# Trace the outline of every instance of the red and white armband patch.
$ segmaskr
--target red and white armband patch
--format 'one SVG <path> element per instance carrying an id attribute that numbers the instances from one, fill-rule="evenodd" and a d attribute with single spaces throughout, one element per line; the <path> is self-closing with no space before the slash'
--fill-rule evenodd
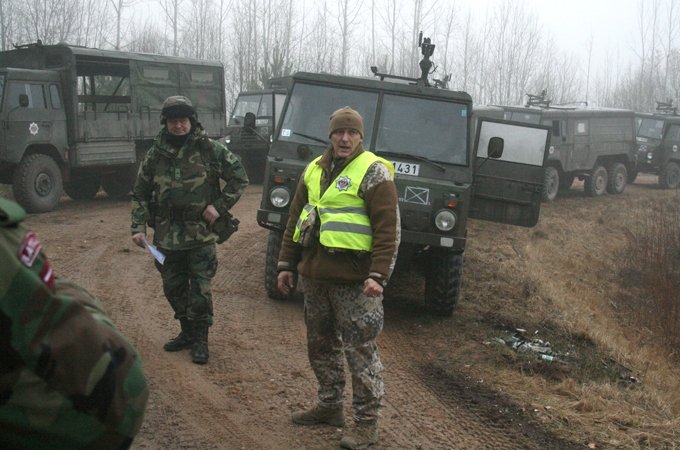
<path id="1" fill-rule="evenodd" d="M 42 246 L 35 233 L 33 232 L 27 232 L 18 251 L 17 256 L 21 263 L 27 267 L 31 268 L 40 254 Z M 43 262 L 38 275 L 45 284 L 51 288 L 54 288 L 54 274 L 47 258 L 43 258 Z"/>

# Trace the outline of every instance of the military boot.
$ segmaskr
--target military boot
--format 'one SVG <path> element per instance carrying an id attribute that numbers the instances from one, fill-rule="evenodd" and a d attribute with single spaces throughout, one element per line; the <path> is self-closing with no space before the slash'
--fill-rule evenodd
<path id="1" fill-rule="evenodd" d="M 207 364 L 209 356 L 208 343 L 208 326 L 197 326 L 194 330 L 194 340 L 191 349 L 192 362 L 196 364 Z"/>
<path id="2" fill-rule="evenodd" d="M 348 449 L 364 449 L 377 442 L 379 437 L 378 432 L 377 422 L 354 422 L 354 424 L 343 436 L 340 443 L 340 447 Z"/>
<path id="3" fill-rule="evenodd" d="M 191 348 L 193 341 L 193 331 L 190 322 L 185 318 L 180 319 L 181 331 L 178 336 L 172 339 L 165 343 L 163 347 L 165 351 L 172 352 L 178 351 Z"/>
<path id="4" fill-rule="evenodd" d="M 334 408 L 325 407 L 320 405 L 318 405 L 310 409 L 292 413 L 292 420 L 295 424 L 304 425 L 326 424 L 338 427 L 344 426 L 344 414 L 341 406 Z"/>

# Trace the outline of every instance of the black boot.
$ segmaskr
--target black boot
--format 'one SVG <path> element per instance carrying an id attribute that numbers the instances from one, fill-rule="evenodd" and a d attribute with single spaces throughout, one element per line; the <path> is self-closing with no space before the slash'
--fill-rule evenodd
<path id="1" fill-rule="evenodd" d="M 207 364 L 209 356 L 208 345 L 208 326 L 197 326 L 194 330 L 194 340 L 191 349 L 192 362 L 196 364 Z"/>
<path id="2" fill-rule="evenodd" d="M 188 319 L 184 318 L 180 319 L 181 331 L 178 336 L 172 339 L 165 343 L 163 347 L 165 351 L 172 352 L 178 351 L 191 348 L 194 341 L 193 332 L 192 328 Z"/>

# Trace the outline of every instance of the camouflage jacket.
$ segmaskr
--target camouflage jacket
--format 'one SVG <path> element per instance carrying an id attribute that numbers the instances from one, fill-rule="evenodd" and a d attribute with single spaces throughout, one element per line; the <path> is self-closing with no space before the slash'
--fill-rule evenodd
<path id="1" fill-rule="evenodd" d="M 35 234 L 26 230 L 20 223 L 26 213 L 15 203 L 0 198 L 0 448 L 27 448 L 73 449 L 80 448 L 116 449 L 128 448 L 141 425 L 148 396 L 148 390 L 139 355 L 108 319 L 98 301 L 81 288 L 55 276 Z"/>
<path id="2" fill-rule="evenodd" d="M 239 158 L 218 142 L 209 139 L 200 124 L 187 140 L 183 147 L 178 149 L 166 143 L 165 128 L 159 133 L 140 166 L 133 190 L 131 234 L 146 232 L 146 224 L 154 229 L 154 244 L 161 248 L 171 250 L 187 249 L 215 241 L 216 235 L 202 218 L 202 211 L 211 203 L 223 217 L 237 201 L 248 184 L 248 178 Z M 220 179 L 225 181 L 224 187 L 220 190 Z"/>

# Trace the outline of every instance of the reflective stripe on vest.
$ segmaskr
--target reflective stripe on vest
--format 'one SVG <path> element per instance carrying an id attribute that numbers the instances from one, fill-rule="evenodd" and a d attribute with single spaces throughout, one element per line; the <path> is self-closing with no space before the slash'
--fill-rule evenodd
<path id="1" fill-rule="evenodd" d="M 323 171 L 318 164 L 320 157 L 311 162 L 305 173 L 304 179 L 308 192 L 308 205 L 317 207 L 320 224 L 320 244 L 330 248 L 339 248 L 362 251 L 371 251 L 373 242 L 372 227 L 365 206 L 364 200 L 358 196 L 358 191 L 363 179 L 371 165 L 377 161 L 386 162 L 371 152 L 365 151 L 350 162 L 333 181 L 321 197 L 320 190 L 321 178 Z M 299 229 L 309 212 L 305 206 L 296 226 L 294 237 L 299 237 Z M 387 163 L 391 171 L 391 164 Z"/>

